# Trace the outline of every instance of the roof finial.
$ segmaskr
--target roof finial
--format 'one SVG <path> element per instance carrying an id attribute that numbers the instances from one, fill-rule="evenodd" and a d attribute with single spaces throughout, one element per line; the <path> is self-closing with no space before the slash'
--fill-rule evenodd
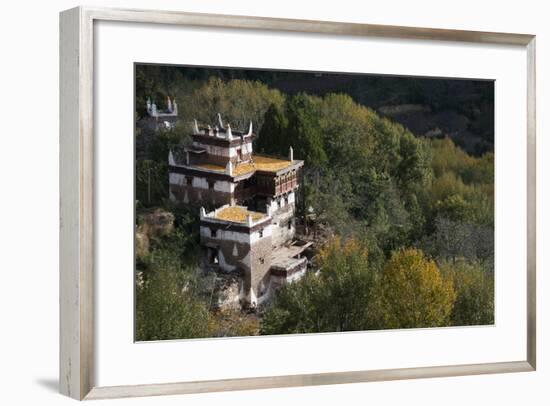
<path id="1" fill-rule="evenodd" d="M 232 140 L 232 133 L 231 128 L 228 122 L 226 131 L 228 140 Z"/>
<path id="2" fill-rule="evenodd" d="M 224 126 L 220 112 L 219 114 L 218 112 L 217 117 L 219 125 L 219 127 L 223 129 L 224 127 Z"/>
<path id="3" fill-rule="evenodd" d="M 193 130 L 194 134 L 199 134 L 200 132 L 198 126 L 198 124 L 196 119 L 194 119 L 194 121 Z"/>
<path id="4" fill-rule="evenodd" d="M 175 162 L 172 150 L 169 150 L 168 159 L 169 166 L 170 165 L 175 165 Z"/>
<path id="5" fill-rule="evenodd" d="M 289 159 L 292 163 L 293 159 L 294 161 L 293 156 L 293 149 L 291 145 L 289 148 Z"/>
<path id="6" fill-rule="evenodd" d="M 250 121 L 249 128 L 247 136 L 251 136 L 252 135 L 253 127 L 252 121 Z"/>

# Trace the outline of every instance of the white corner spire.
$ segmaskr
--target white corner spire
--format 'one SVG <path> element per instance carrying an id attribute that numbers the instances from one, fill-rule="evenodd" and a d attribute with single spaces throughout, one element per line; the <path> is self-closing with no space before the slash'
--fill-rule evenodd
<path id="1" fill-rule="evenodd" d="M 252 135 L 253 127 L 252 121 L 250 121 L 249 128 L 248 132 L 246 136 L 250 136 Z"/>
<path id="2" fill-rule="evenodd" d="M 292 163 L 293 159 L 294 161 L 293 156 L 293 149 L 291 145 L 289 148 L 289 159 Z"/>
<path id="3" fill-rule="evenodd" d="M 195 119 L 194 118 L 193 133 L 196 135 L 200 133 L 198 126 L 197 120 Z"/>
<path id="4" fill-rule="evenodd" d="M 206 212 L 204 207 L 201 207 L 200 210 L 200 217 L 201 219 L 205 217 L 206 217 Z"/>
<path id="5" fill-rule="evenodd" d="M 219 126 L 222 130 L 224 127 L 224 126 L 220 112 L 219 114 L 218 112 L 217 117 Z"/>
<path id="6" fill-rule="evenodd" d="M 232 140 L 232 133 L 231 128 L 229 124 L 229 122 L 227 125 L 226 132 L 228 140 Z"/>
<path id="7" fill-rule="evenodd" d="M 168 160 L 169 165 L 173 165 L 172 166 L 176 165 L 172 151 L 173 150 L 169 150 L 168 159 Z"/>

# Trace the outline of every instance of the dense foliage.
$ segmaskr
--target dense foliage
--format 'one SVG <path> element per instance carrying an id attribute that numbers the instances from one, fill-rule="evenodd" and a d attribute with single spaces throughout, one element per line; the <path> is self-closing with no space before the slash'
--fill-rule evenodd
<path id="1" fill-rule="evenodd" d="M 382 324 L 387 328 L 404 328 L 437 327 L 449 325 L 450 315 L 456 296 L 451 280 L 442 276 L 435 262 L 426 258 L 420 250 L 406 249 L 394 252 L 383 268 L 379 293 L 381 297 L 380 310 L 382 314 Z"/>
<path id="2" fill-rule="evenodd" d="M 247 102 L 249 107 L 264 103 L 248 91 L 245 102 L 236 99 L 240 94 L 215 91 L 210 93 L 201 91 L 204 97 L 212 96 L 199 112 L 194 106 L 190 111 L 186 109 L 186 105 L 195 105 L 195 90 L 202 89 L 205 82 L 212 81 L 217 84 L 232 83 L 235 90 L 244 89 L 236 83 L 261 83 L 281 94 L 293 96 L 301 92 L 323 97 L 332 93 L 342 93 L 348 95 L 358 104 L 383 112 L 385 107 L 395 107 L 400 105 L 421 107 L 422 111 L 390 116 L 420 135 L 433 128 L 445 134 L 452 134 L 454 140 L 470 154 L 481 155 L 494 149 L 494 83 L 490 81 L 453 79 L 364 75 L 337 73 L 317 73 L 290 71 L 170 66 L 138 64 L 136 68 L 136 109 L 143 116 L 146 97 L 152 97 L 162 108 L 166 95 L 175 96 L 187 117 L 201 119 L 207 114 L 210 120 L 213 114 L 225 111 L 215 109 L 224 108 L 234 111 Z M 231 101 L 239 106 L 234 109 L 232 104 L 222 102 L 221 93 L 232 97 Z M 251 119 L 261 127 L 261 117 L 247 113 L 245 119 Z M 274 99 L 267 98 L 269 105 Z M 281 100 L 275 103 L 281 105 Z"/>
<path id="3" fill-rule="evenodd" d="M 369 329 L 375 325 L 375 306 L 373 300 L 375 296 L 376 276 L 368 262 L 368 251 L 358 240 L 351 239 L 343 243 L 339 238 L 335 238 L 319 251 L 319 269 L 318 276 L 312 273 L 308 274 L 298 283 L 291 284 L 281 290 L 273 306 L 267 311 L 262 320 L 262 334 L 301 333 L 314 332 L 333 332 Z"/>
<path id="4" fill-rule="evenodd" d="M 147 267 L 148 271 L 143 273 L 137 282 L 136 291 L 136 338 L 140 341 L 203 337 L 208 334 L 208 324 L 209 316 L 208 309 L 205 305 L 197 296 L 197 280 L 191 276 L 189 270 L 182 268 L 178 259 L 171 252 L 163 250 L 155 250 L 147 260 Z"/>
<path id="5" fill-rule="evenodd" d="M 236 73 L 218 77 L 203 76 L 198 69 L 185 76 L 180 69 L 162 75 L 151 68 L 136 71 L 137 110 L 139 115 L 147 94 L 162 102 L 166 95 L 176 96 L 182 120 L 177 128 L 152 135 L 141 130 L 136 136 L 136 195 L 138 212 L 154 207 L 162 207 L 176 216 L 175 231 L 154 241 L 138 261 L 137 310 L 138 337 L 149 339 L 214 335 L 270 334 L 480 324 L 494 323 L 494 158 L 491 138 L 484 148 L 484 154 L 471 155 L 447 137 L 436 139 L 417 137 L 403 126 L 383 117 L 357 101 L 356 94 L 321 92 L 282 92 L 267 85 L 283 79 L 272 77 L 262 82 Z M 197 271 L 198 243 L 195 208 L 177 209 L 168 203 L 167 155 L 169 149 L 188 142 L 191 118 L 211 123 L 219 111 L 234 128 L 246 130 L 251 119 L 258 135 L 255 144 L 256 152 L 286 157 L 292 145 L 295 159 L 305 159 L 297 198 L 298 222 L 319 241 L 314 269 L 320 270 L 280 290 L 273 301 L 258 314 L 260 321 L 249 317 L 215 313 L 210 310 L 209 282 Z M 447 107 L 454 102 L 440 99 Z"/>

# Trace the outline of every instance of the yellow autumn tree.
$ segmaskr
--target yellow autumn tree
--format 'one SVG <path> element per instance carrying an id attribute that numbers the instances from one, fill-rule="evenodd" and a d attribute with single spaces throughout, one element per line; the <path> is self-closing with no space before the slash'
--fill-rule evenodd
<path id="1" fill-rule="evenodd" d="M 394 252 L 386 263 L 382 272 L 380 291 L 380 300 L 381 322 L 384 328 L 413 328 L 446 326 L 450 324 L 450 316 L 456 296 L 451 279 L 442 276 L 435 262 L 425 257 L 421 250 L 411 249 L 403 249 Z"/>

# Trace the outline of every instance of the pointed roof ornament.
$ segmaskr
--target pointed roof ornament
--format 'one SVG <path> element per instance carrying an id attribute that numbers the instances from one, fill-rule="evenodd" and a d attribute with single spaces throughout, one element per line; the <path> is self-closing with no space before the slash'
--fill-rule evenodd
<path id="1" fill-rule="evenodd" d="M 248 226 L 252 226 L 253 224 L 253 220 L 251 215 L 249 214 L 247 214 L 246 218 L 246 222 Z"/>
<path id="2" fill-rule="evenodd" d="M 291 145 L 289 148 L 289 159 L 292 163 L 293 159 L 294 161 L 293 156 L 293 149 Z"/>
<path id="3" fill-rule="evenodd" d="M 226 131 L 228 140 L 232 140 L 232 133 L 231 128 L 228 122 Z"/>
<path id="4" fill-rule="evenodd" d="M 217 116 L 219 127 L 223 129 L 224 127 L 224 126 L 220 112 L 219 114 L 218 112 Z"/>
<path id="5" fill-rule="evenodd" d="M 253 127 L 252 121 L 250 121 L 249 128 L 248 132 L 246 136 L 250 136 L 252 135 Z"/>
<path id="6" fill-rule="evenodd" d="M 172 150 L 170 150 L 169 149 L 168 160 L 169 165 L 176 165 Z"/>
<path id="7" fill-rule="evenodd" d="M 206 212 L 204 207 L 201 207 L 200 210 L 200 218 L 202 218 L 206 217 Z"/>
<path id="8" fill-rule="evenodd" d="M 194 118 L 193 133 L 195 134 L 199 134 L 200 132 L 198 126 L 197 120 L 195 119 Z"/>

